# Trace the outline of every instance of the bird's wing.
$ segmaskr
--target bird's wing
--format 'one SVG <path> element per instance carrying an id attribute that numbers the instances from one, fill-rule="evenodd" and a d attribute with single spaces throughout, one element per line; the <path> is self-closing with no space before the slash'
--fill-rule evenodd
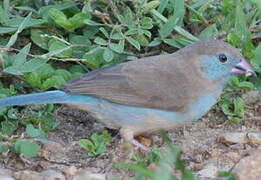
<path id="1" fill-rule="evenodd" d="M 62 89 L 63 90 L 69 93 L 76 94 L 83 94 L 95 96 L 112 102 L 122 104 L 169 110 L 179 112 L 185 111 L 188 104 L 197 94 L 197 87 L 199 87 L 199 83 L 192 79 L 196 72 L 190 66 L 172 55 L 165 55 L 163 56 L 157 56 L 131 61 L 91 72 L 84 75 L 66 84 Z M 187 76 L 184 72 L 191 71 Z"/>

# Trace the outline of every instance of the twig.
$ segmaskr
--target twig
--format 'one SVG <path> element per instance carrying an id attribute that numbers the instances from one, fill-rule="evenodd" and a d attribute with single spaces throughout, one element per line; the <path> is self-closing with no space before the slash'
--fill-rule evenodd
<path id="1" fill-rule="evenodd" d="M 119 19 L 119 11 L 117 7 L 112 0 L 105 0 L 108 1 L 110 8 L 111 9 L 114 16 Z"/>
<path id="2" fill-rule="evenodd" d="M 187 8 L 193 13 L 197 16 L 198 16 L 199 19 L 203 21 L 202 22 L 206 25 L 209 25 L 209 21 L 208 23 L 207 19 L 204 19 L 206 18 L 199 13 L 198 14 L 198 10 L 197 12 L 196 10 L 185 3 L 185 7 Z"/>

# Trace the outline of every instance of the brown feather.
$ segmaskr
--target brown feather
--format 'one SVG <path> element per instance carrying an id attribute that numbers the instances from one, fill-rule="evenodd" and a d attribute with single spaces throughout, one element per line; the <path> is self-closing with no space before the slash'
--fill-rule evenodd
<path id="1" fill-rule="evenodd" d="M 241 54 L 234 48 L 220 41 L 212 40 L 200 42 L 182 49 L 173 54 L 149 57 L 127 62 L 88 73 L 66 84 L 62 89 L 68 93 L 89 95 L 105 99 L 115 103 L 161 109 L 179 112 L 186 112 L 188 103 L 189 105 L 195 100 L 202 90 L 214 91 L 217 87 L 215 82 L 209 82 L 209 80 L 204 79 L 200 70 L 200 61 L 196 58 L 200 58 L 201 55 L 215 55 L 216 52 L 225 50 L 237 56 L 241 56 Z"/>

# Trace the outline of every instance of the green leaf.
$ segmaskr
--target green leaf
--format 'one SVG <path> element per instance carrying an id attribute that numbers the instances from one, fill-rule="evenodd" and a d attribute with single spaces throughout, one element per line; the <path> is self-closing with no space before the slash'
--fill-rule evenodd
<path id="1" fill-rule="evenodd" d="M 221 179 L 223 180 L 236 180 L 237 178 L 238 177 L 234 174 L 235 173 L 222 171 L 218 173 L 218 176 L 223 178 Z"/>
<path id="2" fill-rule="evenodd" d="M 24 19 L 19 26 L 16 32 L 14 32 L 16 33 L 12 35 L 7 44 L 7 45 L 4 47 L 9 48 L 14 45 L 17 39 L 19 33 L 23 31 L 23 30 L 27 25 L 29 21 L 30 23 L 30 20 L 32 13 L 29 13 L 25 19 L 24 17 Z"/>
<path id="3" fill-rule="evenodd" d="M 252 0 L 252 2 L 256 3 L 256 4 L 258 8 L 260 13 L 261 13 L 261 1 L 259 0 Z"/>
<path id="4" fill-rule="evenodd" d="M 17 109 L 12 108 L 10 109 L 9 109 L 7 113 L 7 117 L 10 119 L 18 119 L 17 115 L 18 113 Z"/>
<path id="5" fill-rule="evenodd" d="M 124 34 L 123 36 L 122 32 L 118 32 L 120 33 L 113 33 L 110 38 L 116 40 L 120 40 L 124 38 Z M 128 31 L 127 30 L 127 32 L 128 32 Z"/>
<path id="6" fill-rule="evenodd" d="M 243 99 L 239 97 L 235 98 L 233 102 L 234 104 L 234 113 L 239 116 L 242 117 L 243 117 L 245 110 L 245 103 Z"/>
<path id="7" fill-rule="evenodd" d="M 198 38 L 202 40 L 213 39 L 215 39 L 218 35 L 218 31 L 216 27 L 216 24 L 212 24 L 214 25 L 209 26 L 202 31 L 199 35 Z"/>
<path id="8" fill-rule="evenodd" d="M 26 132 L 28 136 L 35 138 L 45 139 L 45 132 L 42 130 L 34 128 L 35 127 L 31 124 L 30 124 L 26 126 Z"/>
<path id="9" fill-rule="evenodd" d="M 228 102 L 224 102 L 221 104 L 221 108 L 224 114 L 230 116 L 234 116 L 235 115 L 231 110 L 231 106 Z"/>
<path id="10" fill-rule="evenodd" d="M 16 31 L 17 29 L 18 28 L 8 27 L 0 27 L 0 34 L 10 33 Z"/>
<path id="11" fill-rule="evenodd" d="M 24 25 L 24 29 L 31 27 L 38 26 L 42 25 L 42 24 L 46 23 L 46 21 L 42 19 L 35 19 L 31 18 L 27 20 L 27 21 Z M 8 19 L 7 26 L 15 28 L 18 28 L 23 22 L 27 17 L 23 18 L 25 17 L 16 17 L 18 18 L 13 18 L 9 20 Z"/>
<path id="12" fill-rule="evenodd" d="M 104 46 L 108 44 L 108 42 L 102 38 L 100 37 L 96 37 L 94 41 L 95 43 L 100 45 L 104 45 Z"/>
<path id="13" fill-rule="evenodd" d="M 146 29 L 151 29 L 153 27 L 152 20 L 152 19 L 148 17 L 145 17 L 141 19 L 140 22 L 141 28 Z"/>
<path id="14" fill-rule="evenodd" d="M 113 51 L 112 51 L 108 48 L 107 48 L 104 50 L 103 57 L 106 62 L 109 62 L 113 60 L 114 55 Z"/>
<path id="15" fill-rule="evenodd" d="M 103 24 L 95 22 L 95 21 L 89 19 L 85 19 L 84 22 L 86 24 L 92 26 L 102 26 Z"/>
<path id="16" fill-rule="evenodd" d="M 126 37 L 127 41 L 137 49 L 140 50 L 140 43 L 136 40 L 130 37 Z"/>
<path id="17" fill-rule="evenodd" d="M 65 80 L 62 76 L 53 75 L 55 76 L 53 76 L 50 78 L 49 78 L 45 81 L 44 82 L 42 85 L 41 90 L 46 90 L 52 87 L 58 88 L 67 82 Z"/>
<path id="18" fill-rule="evenodd" d="M 88 17 L 87 15 L 81 12 L 76 14 L 72 17 L 68 19 L 70 20 L 69 21 L 72 26 L 73 27 L 71 27 L 68 29 L 66 30 L 70 31 L 74 31 L 75 29 L 80 28 L 84 26 L 85 26 L 84 20 L 85 21 Z"/>
<path id="19" fill-rule="evenodd" d="M 31 72 L 33 73 L 29 73 L 28 75 L 25 75 L 25 78 L 28 83 L 33 87 L 40 89 L 40 88 L 42 85 L 41 79 L 39 75 L 35 72 Z"/>
<path id="20" fill-rule="evenodd" d="M 170 39 L 165 39 L 162 41 L 169 45 L 177 48 L 182 48 L 183 46 L 175 39 L 177 38 L 174 38 Z"/>
<path id="21" fill-rule="evenodd" d="M 155 177 L 155 172 L 152 170 L 145 167 L 141 165 L 135 164 L 129 164 L 117 163 L 116 166 L 118 168 L 125 168 L 136 172 L 140 174 L 144 177 Z"/>
<path id="22" fill-rule="evenodd" d="M 18 127 L 18 121 L 4 120 L 6 121 L 2 121 L 1 124 L 1 133 L 5 134 L 9 136 L 11 136 L 13 133 Z"/>
<path id="23" fill-rule="evenodd" d="M 93 151 L 95 148 L 94 144 L 89 140 L 87 139 L 80 139 L 78 142 L 79 145 L 83 148 L 88 151 Z"/>
<path id="24" fill-rule="evenodd" d="M 120 43 L 125 41 L 120 41 L 118 44 L 114 43 L 110 43 L 109 45 L 110 49 L 118 53 L 123 53 L 124 47 L 124 43 Z"/>
<path id="25" fill-rule="evenodd" d="M 74 44 L 85 45 L 86 47 L 87 48 L 91 46 L 92 44 L 90 40 L 89 40 L 87 36 L 78 35 L 74 34 L 70 34 L 70 38 L 69 36 L 70 43 Z"/>
<path id="26" fill-rule="evenodd" d="M 145 14 L 156 8 L 160 5 L 160 2 L 156 0 L 152 0 L 154 1 L 151 1 L 146 4 L 145 5 L 142 9 L 141 11 L 143 11 L 141 12 Z"/>
<path id="27" fill-rule="evenodd" d="M 193 42 L 182 37 L 174 37 L 176 38 L 168 39 L 164 39 L 163 41 L 168 44 L 174 47 L 178 48 L 182 48 L 192 43 Z"/>
<path id="28" fill-rule="evenodd" d="M 184 0 L 175 0 L 174 3 L 174 7 L 173 11 L 174 13 L 173 17 L 177 19 L 178 20 L 176 25 L 181 26 L 183 24 L 183 20 L 185 13 L 185 6 L 184 2 L 185 4 Z"/>
<path id="29" fill-rule="evenodd" d="M 4 153 L 8 151 L 9 149 L 8 145 L 4 144 L 0 144 L 0 153 Z"/>
<path id="30" fill-rule="evenodd" d="M 127 35 L 131 35 L 138 34 L 139 33 L 138 29 L 129 29 L 129 30 L 125 32 L 126 37 Z"/>
<path id="31" fill-rule="evenodd" d="M 160 45 L 162 42 L 163 41 L 159 39 L 155 39 L 149 43 L 148 46 L 150 47 L 154 47 Z"/>
<path id="32" fill-rule="evenodd" d="M 241 0 L 237 0 L 236 13 L 235 25 L 235 29 L 240 38 L 241 38 L 242 42 L 247 43 L 245 42 L 251 41 L 251 34 L 248 28 L 246 22 L 247 24 L 246 20 L 246 16 L 244 12 L 242 7 L 242 3 Z"/>
<path id="33" fill-rule="evenodd" d="M 233 3 L 234 5 L 233 1 L 229 0 L 223 0 L 221 4 L 221 9 L 224 15 L 226 16 L 233 11 Z"/>
<path id="34" fill-rule="evenodd" d="M 241 40 L 239 36 L 239 35 L 234 32 L 230 33 L 227 35 L 228 42 L 233 45 L 236 46 L 241 46 Z"/>
<path id="35" fill-rule="evenodd" d="M 167 6 L 169 1 L 170 0 L 161 0 L 160 3 L 160 4 L 157 10 L 159 13 L 163 13 L 163 12 Z"/>
<path id="36" fill-rule="evenodd" d="M 29 52 L 31 47 L 31 43 L 28 44 L 20 50 L 20 52 L 15 56 L 13 60 L 13 64 L 11 65 L 16 66 L 20 66 L 26 62 L 26 58 Z"/>
<path id="37" fill-rule="evenodd" d="M 27 72 L 31 72 L 35 71 L 42 66 L 47 63 L 48 59 L 38 58 L 34 58 L 26 62 L 20 67 L 19 71 L 23 73 Z"/>
<path id="38" fill-rule="evenodd" d="M 254 89 L 254 84 L 252 82 L 244 81 L 242 83 L 241 81 L 238 85 L 238 87 L 242 89 L 249 90 Z"/>
<path id="39" fill-rule="evenodd" d="M 52 9 L 55 9 L 53 8 L 60 10 L 67 10 L 71 9 L 76 8 L 76 6 L 75 2 L 67 1 L 63 1 L 65 2 L 58 3 L 54 5 L 52 5 L 42 6 L 39 10 L 39 14 L 45 18 L 48 16 L 48 12 Z"/>
<path id="40" fill-rule="evenodd" d="M 147 46 L 149 43 L 148 39 L 146 38 L 147 37 L 142 34 L 140 34 L 135 36 L 134 37 L 134 38 L 137 42 L 138 40 L 138 43 L 142 46 Z"/>
<path id="41" fill-rule="evenodd" d="M 105 28 L 102 27 L 98 29 L 103 33 L 106 38 L 109 38 L 109 35 Z"/>
<path id="42" fill-rule="evenodd" d="M 255 50 L 253 59 L 250 61 L 254 63 L 258 66 L 259 70 L 261 70 L 261 44 L 259 44 L 256 48 Z"/>
<path id="43" fill-rule="evenodd" d="M 173 17 L 172 15 L 166 23 L 160 28 L 159 33 L 161 38 L 164 38 L 171 34 L 171 33 L 174 29 L 174 28 L 182 25 L 185 12 L 184 1 L 185 0 L 175 0 L 174 3 L 174 12 Z"/>
<path id="44" fill-rule="evenodd" d="M 178 26 L 175 26 L 174 29 L 176 32 L 185 37 L 189 40 L 193 42 L 195 42 L 199 40 L 199 39 L 184 29 Z"/>
<path id="45" fill-rule="evenodd" d="M 168 21 L 159 29 L 159 34 L 161 38 L 164 38 L 171 34 L 171 33 L 174 29 L 174 28 L 176 25 L 178 21 L 179 20 L 175 18 L 177 17 L 171 16 L 173 17 L 170 17 Z"/>
<path id="46" fill-rule="evenodd" d="M 12 66 L 5 68 L 3 71 L 3 72 L 14 75 L 22 75 L 22 74 L 19 70 L 20 67 L 18 66 Z"/>
<path id="47" fill-rule="evenodd" d="M 67 18 L 65 14 L 60 10 L 55 8 L 53 8 L 49 10 L 48 14 L 51 19 L 58 25 L 62 27 L 67 30 L 69 30 L 74 27 L 73 26 L 71 23 Z"/>
<path id="48" fill-rule="evenodd" d="M 98 47 L 94 49 L 93 49 L 85 54 L 83 57 L 83 58 L 87 60 L 83 63 L 86 64 L 88 68 L 92 69 L 92 70 L 100 68 L 102 64 L 103 60 L 103 56 L 104 48 Z"/>
<path id="49" fill-rule="evenodd" d="M 31 34 L 30 32 L 31 38 L 31 39 L 35 44 L 43 49 L 48 50 L 48 42 L 50 39 L 46 37 L 44 37 L 47 33 L 47 35 L 51 35 L 49 34 L 43 30 L 39 29 L 31 29 Z"/>
<path id="50" fill-rule="evenodd" d="M 44 57 L 42 54 L 42 58 L 44 59 L 48 59 L 51 56 L 56 56 L 54 55 L 61 57 L 71 57 L 73 52 L 71 48 L 66 44 L 65 43 L 60 41 L 61 40 L 52 39 L 48 42 L 49 50 L 49 57 Z"/>
<path id="51" fill-rule="evenodd" d="M 40 148 L 38 144 L 34 142 L 27 141 L 21 140 L 17 140 L 15 143 L 14 147 L 15 151 L 15 152 L 20 153 L 26 156 L 27 157 L 33 157 L 37 155 L 39 150 L 40 150 Z"/>
<path id="52" fill-rule="evenodd" d="M 57 70 L 56 70 L 54 75 L 60 76 L 63 77 L 64 80 L 67 81 L 71 80 L 71 73 L 68 71 L 63 69 L 59 69 Z"/>
<path id="53" fill-rule="evenodd" d="M 7 21 L 9 20 L 9 18 L 7 14 L 1 5 L 0 6 L 0 22 L 1 24 L 6 25 Z"/>
<path id="54" fill-rule="evenodd" d="M 129 7 L 128 6 L 124 12 L 124 15 L 122 16 L 120 15 L 117 17 L 119 21 L 123 24 L 125 24 L 129 26 L 129 28 L 135 27 L 136 22 L 135 21 L 134 16 L 133 18 L 133 13 Z"/>
<path id="55" fill-rule="evenodd" d="M 242 118 L 237 117 L 233 116 L 229 116 L 228 118 L 229 122 L 234 123 L 238 123 L 242 122 Z"/>

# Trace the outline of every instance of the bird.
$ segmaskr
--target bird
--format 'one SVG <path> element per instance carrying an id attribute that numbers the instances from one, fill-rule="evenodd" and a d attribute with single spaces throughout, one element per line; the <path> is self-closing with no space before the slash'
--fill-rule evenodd
<path id="1" fill-rule="evenodd" d="M 256 76 L 255 72 L 251 66 L 244 58 L 238 49 L 221 40 L 202 40 L 193 43 L 171 54 L 152 56 L 126 62 L 92 71 L 72 80 L 57 90 L 0 98 L 0 106 L 10 106 L 36 104 L 66 104 L 74 108 L 80 109 L 88 112 L 107 127 L 113 129 L 118 129 L 122 138 L 138 147 L 145 148 L 142 144 L 135 140 L 135 136 L 157 132 L 162 129 L 169 130 L 174 128 L 181 124 L 198 120 L 210 110 L 212 106 L 216 104 L 223 90 L 228 82 L 234 77 L 239 75 Z"/>

